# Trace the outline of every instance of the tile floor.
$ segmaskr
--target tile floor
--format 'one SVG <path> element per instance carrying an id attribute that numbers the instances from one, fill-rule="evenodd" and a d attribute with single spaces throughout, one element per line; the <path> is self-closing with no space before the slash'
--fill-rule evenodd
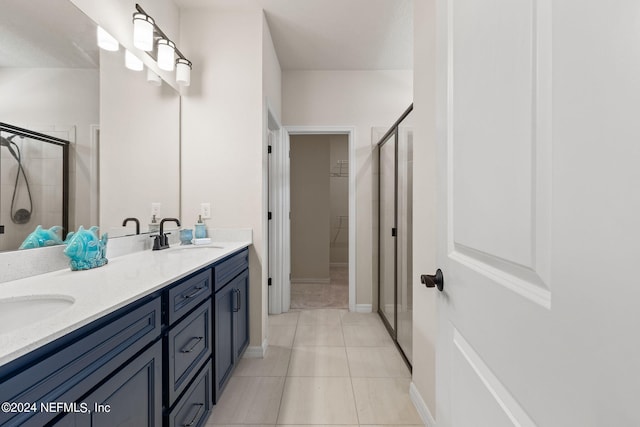
<path id="1" fill-rule="evenodd" d="M 350 313 L 346 310 L 333 309 L 298 310 L 269 318 L 269 346 L 263 359 L 241 359 L 220 400 L 214 408 L 206 426 L 251 425 L 255 427 L 283 425 L 294 426 L 305 425 L 380 426 L 423 425 L 409 397 L 410 373 L 392 342 L 377 314 Z"/>
<path id="2" fill-rule="evenodd" d="M 348 266 L 344 265 L 334 266 L 330 266 L 330 283 L 291 283 L 291 308 L 296 309 L 319 308 L 348 308 Z"/>

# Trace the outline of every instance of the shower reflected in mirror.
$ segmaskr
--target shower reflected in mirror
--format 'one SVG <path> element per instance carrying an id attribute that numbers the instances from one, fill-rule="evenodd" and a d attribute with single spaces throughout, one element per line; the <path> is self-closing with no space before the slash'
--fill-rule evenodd
<path id="1" fill-rule="evenodd" d="M 14 224 L 26 224 L 31 218 L 31 214 L 33 210 L 33 201 L 29 184 L 22 162 L 22 155 L 19 145 L 12 140 L 18 136 L 14 134 L 7 138 L 3 137 L 0 137 L 0 146 L 6 147 L 10 154 L 17 161 L 17 170 L 11 198 L 11 203 L 9 215 L 11 220 Z M 21 176 L 22 176 L 28 197 L 29 209 L 15 207 L 16 197 Z"/>
<path id="2" fill-rule="evenodd" d="M 0 251 L 17 249 L 28 235 L 39 225 L 46 229 L 56 226 L 62 226 L 62 239 L 68 230 L 68 155 L 69 141 L 42 133 L 0 122 L 0 223 L 2 232 L 0 236 Z"/>

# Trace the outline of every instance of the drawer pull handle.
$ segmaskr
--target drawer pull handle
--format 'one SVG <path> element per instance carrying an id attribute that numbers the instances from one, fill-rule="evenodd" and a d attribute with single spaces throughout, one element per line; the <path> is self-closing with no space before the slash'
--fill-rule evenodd
<path id="1" fill-rule="evenodd" d="M 192 352 L 195 348 L 203 339 L 203 337 L 194 337 L 187 343 L 188 344 L 179 351 L 182 353 L 188 353 Z"/>
<path id="2" fill-rule="evenodd" d="M 183 427 L 190 427 L 194 425 L 198 420 L 200 416 L 200 413 L 204 407 L 204 404 L 200 403 L 199 403 L 192 405 L 198 407 L 197 412 L 196 412 L 194 417 L 192 418 L 190 422 L 182 424 Z"/>
<path id="3" fill-rule="evenodd" d="M 206 288 L 204 287 L 197 287 L 190 293 L 183 296 L 184 299 L 187 299 L 192 298 L 196 296 L 201 293 L 202 290 Z"/>

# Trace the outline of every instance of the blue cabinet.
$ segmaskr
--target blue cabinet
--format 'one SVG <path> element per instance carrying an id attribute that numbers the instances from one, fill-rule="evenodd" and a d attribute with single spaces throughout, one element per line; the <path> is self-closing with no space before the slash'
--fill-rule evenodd
<path id="1" fill-rule="evenodd" d="M 212 327 L 211 304 L 207 302 L 202 304 L 192 313 L 176 325 L 167 333 L 168 355 L 167 359 L 168 385 L 168 406 L 172 406 L 178 397 L 187 387 L 198 371 L 210 358 L 212 351 Z"/>
<path id="2" fill-rule="evenodd" d="M 237 301 L 235 318 L 236 322 L 234 326 L 234 336 L 235 340 L 234 347 L 236 360 L 240 358 L 249 344 L 249 272 L 248 269 L 243 271 L 231 284 L 236 290 Z"/>
<path id="3" fill-rule="evenodd" d="M 211 364 L 206 364 L 194 380 L 179 402 L 167 416 L 165 424 L 166 427 L 200 427 L 204 426 L 213 405 L 213 378 Z"/>
<path id="4" fill-rule="evenodd" d="M 236 295 L 235 288 L 231 286 L 227 286 L 215 293 L 215 341 L 214 345 L 215 387 L 215 401 L 217 402 L 223 389 L 231 375 L 234 367 L 236 358 L 234 344 L 234 321 L 235 313 L 234 308 L 237 300 Z"/>
<path id="5" fill-rule="evenodd" d="M 122 426 L 143 427 L 204 426 L 213 405 L 215 397 L 219 397 L 237 362 L 249 343 L 249 285 L 248 252 L 245 248 L 162 289 L 87 325 L 0 368 L 0 402 L 33 403 L 37 411 L 0 412 L 0 426 Z M 50 411 L 43 411 L 41 405 L 54 404 Z"/>
<path id="6" fill-rule="evenodd" d="M 35 411 L 0 412 L 0 426 L 42 426 L 70 408 L 45 406 L 57 402 L 71 404 L 78 402 L 100 382 L 122 366 L 138 352 L 160 337 L 161 329 L 161 312 L 160 297 L 142 304 L 138 303 L 124 308 L 113 314 L 92 323 L 67 336 L 22 357 L 3 367 L 0 376 L 0 402 L 31 403 L 35 405 Z M 160 382 L 154 386 L 160 387 Z"/>
<path id="7" fill-rule="evenodd" d="M 168 324 L 172 325 L 176 320 L 180 318 L 204 301 L 209 300 L 212 292 L 211 279 L 211 268 L 208 268 L 203 271 L 197 273 L 175 285 L 171 286 L 167 293 L 168 295 L 167 302 Z"/>
<path id="8" fill-rule="evenodd" d="M 119 371 L 103 384 L 79 402 L 80 411 L 66 415 L 56 426 L 97 427 L 128 426 L 145 427 L 153 427 L 160 426 L 162 422 L 162 347 L 159 340 L 152 346 Z"/>
<path id="9" fill-rule="evenodd" d="M 215 385 L 215 401 L 217 402 L 235 367 L 249 343 L 249 285 L 248 252 L 246 250 L 229 258 L 218 265 L 214 266 L 215 286 L 214 306 L 215 320 L 214 357 Z M 223 276 L 227 283 L 223 283 L 218 279 Z M 236 276 L 231 276 L 230 271 L 234 272 Z M 224 274 L 218 274 L 220 269 Z"/>

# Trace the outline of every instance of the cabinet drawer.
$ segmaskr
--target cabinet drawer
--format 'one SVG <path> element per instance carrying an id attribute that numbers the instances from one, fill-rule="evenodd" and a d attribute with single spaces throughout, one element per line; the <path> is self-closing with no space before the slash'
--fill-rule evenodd
<path id="1" fill-rule="evenodd" d="M 166 424 L 170 427 L 199 427 L 204 426 L 212 407 L 212 377 L 211 364 L 206 364 L 204 369 L 198 375 L 190 387 L 176 406 L 170 413 Z"/>
<path id="2" fill-rule="evenodd" d="M 210 357 L 212 350 L 212 332 L 211 328 L 212 322 L 211 314 L 212 308 L 210 303 L 206 302 L 169 331 L 167 335 L 169 356 L 168 360 L 169 386 L 169 407 L 184 390 L 202 365 Z"/>
<path id="3" fill-rule="evenodd" d="M 168 318 L 169 324 L 173 324 L 178 319 L 197 306 L 201 302 L 207 299 L 211 294 L 211 270 L 207 269 L 171 288 L 168 293 Z"/>
<path id="4" fill-rule="evenodd" d="M 215 291 L 220 290 L 223 286 L 249 266 L 248 255 L 248 249 L 245 248 L 244 250 L 222 261 L 214 266 L 214 273 Z"/>
<path id="5" fill-rule="evenodd" d="M 0 401 L 37 403 L 39 408 L 41 402 L 72 402 L 76 401 L 102 380 L 125 363 L 130 358 L 160 336 L 161 328 L 161 307 L 160 298 L 156 298 L 114 320 L 87 326 L 87 334 L 82 334 L 80 338 L 70 342 L 61 342 L 57 347 L 55 342 L 47 348 L 47 355 L 39 356 L 19 372 L 12 373 L 0 381 Z M 55 417 L 57 413 L 38 412 L 34 413 L 0 413 L 0 425 L 41 426 Z"/>

